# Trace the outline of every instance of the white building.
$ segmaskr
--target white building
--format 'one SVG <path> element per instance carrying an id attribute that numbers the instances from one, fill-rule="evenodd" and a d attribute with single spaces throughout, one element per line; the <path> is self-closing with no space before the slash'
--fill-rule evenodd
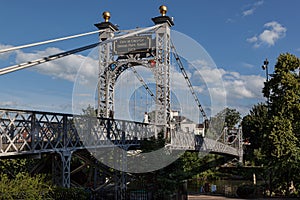
<path id="1" fill-rule="evenodd" d="M 196 135 L 202 135 L 204 138 L 205 130 L 204 124 L 197 124 L 189 119 L 183 116 L 181 116 L 179 115 L 179 111 L 172 111 L 171 114 L 171 118 L 173 122 L 177 125 L 177 128 L 179 128 L 183 131 L 189 133 L 193 133 Z"/>

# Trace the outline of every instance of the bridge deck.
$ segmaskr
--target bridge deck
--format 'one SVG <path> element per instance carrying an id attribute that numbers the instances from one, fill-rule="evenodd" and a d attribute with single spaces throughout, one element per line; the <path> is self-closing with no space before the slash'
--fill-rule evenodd
<path id="1" fill-rule="evenodd" d="M 18 110 L 4 109 L 0 109 L 0 157 L 19 155 L 46 153 L 68 151 L 72 151 L 86 148 L 91 149 L 117 147 L 122 147 L 126 146 L 126 150 L 131 147 L 140 145 L 140 141 L 154 136 L 154 125 L 123 120 L 117 120 L 105 118 L 100 118 L 78 115 L 44 112 Z M 186 133 L 182 131 L 173 131 L 171 138 L 171 143 L 166 145 L 167 148 L 185 150 L 209 152 L 223 154 L 228 154 L 239 157 L 237 149 L 217 141 L 207 138 L 203 138 L 190 133 Z"/>

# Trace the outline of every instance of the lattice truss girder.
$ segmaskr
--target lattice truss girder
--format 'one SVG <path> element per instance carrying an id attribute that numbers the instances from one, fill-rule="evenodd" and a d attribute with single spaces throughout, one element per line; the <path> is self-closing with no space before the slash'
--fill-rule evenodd
<path id="1" fill-rule="evenodd" d="M 85 148 L 106 148 L 110 146 L 123 146 L 125 141 L 125 145 L 138 145 L 140 140 L 154 135 L 154 128 L 152 125 L 124 120 L 116 120 L 83 116 L 74 116 L 66 114 L 39 112 L 26 111 L 0 110 L 0 156 L 8 156 L 20 154 L 31 154 L 47 152 L 53 152 L 70 151 Z"/>
<path id="2" fill-rule="evenodd" d="M 89 174 L 88 179 L 86 179 L 84 185 L 88 185 L 93 191 L 97 191 L 106 187 L 114 184 L 114 177 L 115 175 L 113 171 L 107 166 L 98 161 L 93 155 L 92 150 L 91 152 L 86 150 L 81 150 L 73 153 L 72 157 L 76 157 L 76 159 L 80 159 L 82 164 L 81 165 L 77 167 L 72 169 L 71 174 L 72 175 L 74 175 L 79 172 L 84 171 Z M 83 184 L 78 182 L 77 183 L 75 179 L 71 180 L 71 185 L 78 186 Z M 104 150 L 103 154 L 107 152 L 105 151 Z"/>
<path id="3" fill-rule="evenodd" d="M 113 111 L 113 80 L 110 79 L 110 75 L 108 73 L 104 75 L 104 72 L 109 66 L 113 61 L 112 47 L 112 43 L 110 42 L 108 43 L 103 43 L 99 45 L 99 64 L 98 85 L 98 116 L 101 117 L 109 117 L 110 113 L 110 111 Z M 99 35 L 101 41 L 101 39 L 103 34 L 109 36 L 107 39 L 109 39 L 113 37 L 113 33 L 109 34 L 107 33 L 112 31 L 108 30 L 107 31 Z"/>
<path id="4" fill-rule="evenodd" d="M 205 152 L 210 152 L 224 154 L 233 155 L 239 157 L 240 162 L 242 162 L 243 158 L 243 139 L 242 128 L 240 127 L 236 129 L 229 129 L 225 127 L 222 132 L 222 133 L 217 140 L 208 138 L 196 137 L 196 150 L 202 151 Z"/>
<path id="5" fill-rule="evenodd" d="M 156 105 L 155 124 L 158 125 L 170 127 L 170 28 L 166 23 L 163 27 L 159 28 L 156 32 L 156 66 L 154 70 L 154 74 L 156 82 Z"/>
<path id="6" fill-rule="evenodd" d="M 239 157 L 240 155 L 239 149 L 233 146 L 230 146 L 221 142 L 215 141 L 217 140 L 207 138 L 203 138 L 200 136 L 195 136 L 192 132 L 176 131 L 177 132 L 172 132 L 172 137 L 171 143 L 168 147 L 172 149 L 179 150 L 194 150 L 202 152 L 208 152 L 223 154 L 233 155 Z"/>
<path id="7" fill-rule="evenodd" d="M 215 140 L 207 138 L 204 138 L 204 141 L 200 149 L 198 150 L 206 152 L 212 151 L 210 152 L 215 152 L 223 154 L 227 154 L 232 155 L 239 156 L 238 150 L 235 148 L 223 143 L 219 142 L 218 142 Z"/>
<path id="8" fill-rule="evenodd" d="M 195 136 L 192 132 L 176 131 L 172 131 L 171 134 L 171 148 L 175 149 L 188 150 L 195 150 L 195 144 L 196 144 L 195 140 Z"/>
<path id="9" fill-rule="evenodd" d="M 225 127 L 223 131 L 218 140 L 208 138 L 204 138 L 200 136 L 196 136 L 191 132 L 185 132 L 176 130 L 175 132 L 172 132 L 172 137 L 171 144 L 167 146 L 172 149 L 179 150 L 193 150 L 210 153 L 209 152 L 221 154 L 233 155 L 234 156 L 239 157 L 239 161 L 242 162 L 243 160 L 243 145 L 242 128 L 235 129 L 233 130 L 229 130 Z M 235 138 L 232 142 L 228 142 L 228 139 L 234 136 Z"/>
<path id="10" fill-rule="evenodd" d="M 36 151 L 42 152 L 46 151 L 50 149 L 54 150 L 66 147 L 74 147 L 79 145 L 79 138 L 76 134 L 68 135 L 68 132 L 74 130 L 74 125 L 72 124 L 71 115 L 63 115 L 47 113 L 36 112 L 16 111 L 2 110 L 0 116 L 0 141 L 1 139 L 0 148 L 0 155 L 18 153 L 30 152 L 34 153 Z"/>

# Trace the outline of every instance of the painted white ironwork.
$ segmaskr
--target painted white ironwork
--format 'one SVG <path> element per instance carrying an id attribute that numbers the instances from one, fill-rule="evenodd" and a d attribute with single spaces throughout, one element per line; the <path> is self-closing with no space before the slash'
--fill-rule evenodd
<path id="1" fill-rule="evenodd" d="M 165 134 L 165 137 L 170 139 L 170 136 L 168 136 L 170 133 L 170 28 L 169 24 L 165 23 L 163 27 L 159 28 L 156 32 L 156 66 L 154 70 L 154 75 L 156 82 L 156 102 L 155 119 L 155 123 L 158 127 L 162 127 Z"/>
<path id="2" fill-rule="evenodd" d="M 176 128 L 176 124 L 172 124 L 170 117 L 170 57 L 171 51 L 170 28 L 173 23 L 168 16 L 163 15 L 153 19 L 156 25 L 152 27 L 118 32 L 111 25 L 99 31 L 99 42 L 91 45 L 47 57 L 30 62 L 20 64 L 6 68 L 0 69 L 0 75 L 12 72 L 70 55 L 99 45 L 98 103 L 97 111 L 99 116 L 95 117 L 45 112 L 0 109 L 0 158 L 22 155 L 49 153 L 57 153 L 53 158 L 53 165 L 52 169 L 57 176 L 55 182 L 65 187 L 70 187 L 70 177 L 71 171 L 70 166 L 72 154 L 86 149 L 93 150 L 100 148 L 106 148 L 119 147 L 125 150 L 116 164 L 122 166 L 122 170 L 126 171 L 126 151 L 131 147 L 140 145 L 140 141 L 155 136 L 162 130 L 167 140 L 166 147 L 172 149 L 210 152 L 238 156 L 242 162 L 243 151 L 242 146 L 242 133 L 240 128 L 236 135 L 238 146 L 233 146 L 237 143 L 227 143 L 228 137 L 224 135 L 224 141 L 195 136 L 193 132 L 185 132 Z M 114 119 L 114 88 L 119 76 L 127 69 L 132 69 L 144 87 L 155 101 L 156 107 L 155 111 L 154 124 L 134 122 Z M 151 38 L 149 49 L 143 50 L 135 49 L 126 53 L 119 51 L 114 51 L 112 42 L 133 37 Z M 144 66 L 153 72 L 156 83 L 156 90 L 154 95 L 142 78 L 135 70 L 134 66 Z M 125 172 L 120 172 L 116 176 L 116 198 L 125 199 L 126 179 Z M 196 95 L 173 45 L 175 57 L 199 108 L 205 120 L 206 115 Z M 104 28 L 100 24 L 98 28 Z"/>
<path id="3" fill-rule="evenodd" d="M 104 117 L 108 118 L 113 116 L 110 116 L 114 109 L 113 108 L 113 89 L 112 85 L 114 84 L 114 76 L 112 76 L 111 71 L 107 70 L 106 70 L 113 61 L 112 46 L 112 42 L 108 42 L 110 43 L 106 43 L 100 44 L 99 49 L 99 61 L 98 88 L 98 116 L 100 117 Z M 113 38 L 114 36 L 113 30 L 112 30 L 108 28 L 104 32 L 99 35 L 99 37 L 100 41 L 101 41 Z"/>
<path id="4" fill-rule="evenodd" d="M 132 122 L 124 120 L 116 120 L 105 118 L 100 118 L 81 116 L 75 116 L 68 114 L 51 113 L 47 112 L 26 111 L 5 109 L 0 109 L 0 157 L 19 155 L 47 153 L 55 152 L 72 151 L 81 149 L 104 148 L 126 145 L 135 146 L 139 145 L 139 141 L 145 138 L 148 138 L 154 135 L 154 130 L 153 125 L 136 122 Z M 75 127 L 74 120 L 80 124 Z"/>
<path id="5" fill-rule="evenodd" d="M 47 153 L 57 153 L 61 156 L 56 157 L 56 161 L 52 170 L 56 170 L 56 175 L 60 173 L 61 177 L 55 181 L 66 187 L 70 187 L 70 160 L 73 152 L 77 150 L 118 147 L 127 149 L 133 146 L 139 147 L 141 140 L 154 136 L 155 126 L 150 124 L 105 118 L 99 118 L 83 116 L 76 116 L 65 114 L 32 111 L 28 111 L 5 109 L 0 109 L 0 157 L 8 157 L 20 155 L 25 155 Z M 172 133 L 172 139 L 170 144 L 166 144 L 168 148 L 174 149 L 209 152 L 213 153 L 234 155 L 232 156 L 241 157 L 243 153 L 241 149 L 222 141 L 222 142 L 188 133 L 178 131 Z M 242 135 L 241 129 L 238 129 L 237 141 L 241 141 Z M 79 121 L 79 125 L 75 127 L 74 123 Z M 124 178 L 121 173 L 121 178 Z"/>
<path id="6" fill-rule="evenodd" d="M 140 34 L 153 34 L 153 30 L 159 29 L 163 25 L 155 25 L 155 26 L 147 28 L 135 30 L 128 33 L 120 32 L 124 34 L 115 36 L 114 31 L 108 27 L 106 30 L 99 35 L 100 41 L 105 41 L 100 43 L 99 48 L 99 64 L 98 87 L 98 116 L 100 117 L 113 118 L 114 108 L 114 88 L 116 81 L 118 77 L 123 71 L 129 67 L 135 66 L 137 62 L 143 66 L 148 65 L 147 62 L 143 62 L 139 54 L 134 54 L 124 55 L 114 55 L 113 48 L 113 42 L 139 35 Z M 111 41 L 107 43 L 106 41 Z"/>
<path id="7" fill-rule="evenodd" d="M 18 155 L 47 153 L 67 151 L 71 152 L 75 150 L 84 149 L 103 148 L 126 145 L 138 146 L 141 140 L 148 138 L 154 135 L 154 125 L 146 123 L 134 122 L 123 120 L 117 120 L 106 118 L 98 118 L 82 116 L 75 116 L 68 114 L 52 113 L 46 112 L 28 111 L 5 109 L 0 109 L 0 157 L 4 157 Z M 221 141 L 222 136 L 219 141 L 194 135 L 193 133 L 187 133 L 179 131 L 173 137 L 174 139 L 170 145 L 174 149 L 178 148 L 188 150 L 194 150 L 211 151 L 217 153 L 239 156 L 243 154 L 239 152 L 241 148 L 237 148 L 242 139 L 242 131 L 240 127 L 237 131 L 238 144 L 230 144 L 225 141 Z M 81 121 L 80 126 L 75 127 L 74 120 Z M 90 127 L 89 124 L 97 124 Z M 93 122 L 97 119 L 97 123 Z"/>
<path id="8" fill-rule="evenodd" d="M 11 51 L 19 50 L 20 49 L 27 48 L 40 45 L 47 44 L 51 43 L 75 38 L 89 35 L 101 32 L 103 32 L 103 30 L 98 30 L 96 31 L 95 31 L 84 33 L 79 34 L 75 35 L 69 36 L 64 37 L 50 40 L 29 44 L 13 47 L 8 48 L 6 49 L 2 49 L 0 50 L 0 54 L 3 53 Z"/>

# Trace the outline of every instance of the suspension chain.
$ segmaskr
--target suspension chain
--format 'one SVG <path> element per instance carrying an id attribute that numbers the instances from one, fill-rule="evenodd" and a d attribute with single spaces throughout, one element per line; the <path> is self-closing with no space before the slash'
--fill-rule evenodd
<path id="1" fill-rule="evenodd" d="M 207 116 L 199 100 L 199 99 L 196 94 L 188 76 L 185 70 L 182 62 L 179 56 L 173 43 L 171 41 L 171 47 L 173 51 L 172 52 L 181 71 L 183 76 L 186 81 L 187 84 L 194 99 L 198 107 L 198 108 L 202 115 L 204 119 L 204 120 L 208 120 L 207 117 Z"/>

